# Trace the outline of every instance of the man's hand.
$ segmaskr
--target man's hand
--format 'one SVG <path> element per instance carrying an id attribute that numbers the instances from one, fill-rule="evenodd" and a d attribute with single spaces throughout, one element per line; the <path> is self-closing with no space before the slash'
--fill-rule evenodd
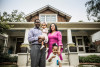
<path id="1" fill-rule="evenodd" d="M 45 40 L 45 37 L 44 36 L 40 36 L 37 38 L 44 40 Z"/>

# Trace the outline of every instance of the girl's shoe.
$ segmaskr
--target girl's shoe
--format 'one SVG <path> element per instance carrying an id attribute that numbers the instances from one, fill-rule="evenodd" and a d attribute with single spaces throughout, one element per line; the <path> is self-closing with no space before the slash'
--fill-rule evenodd
<path id="1" fill-rule="evenodd" d="M 45 46 L 43 44 L 40 49 L 43 49 Z"/>

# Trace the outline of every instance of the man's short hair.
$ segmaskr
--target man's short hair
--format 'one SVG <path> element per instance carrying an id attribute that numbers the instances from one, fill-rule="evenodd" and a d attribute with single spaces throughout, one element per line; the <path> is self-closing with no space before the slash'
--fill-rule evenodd
<path id="1" fill-rule="evenodd" d="M 37 20 L 41 21 L 39 19 L 35 19 L 34 22 L 36 22 Z"/>

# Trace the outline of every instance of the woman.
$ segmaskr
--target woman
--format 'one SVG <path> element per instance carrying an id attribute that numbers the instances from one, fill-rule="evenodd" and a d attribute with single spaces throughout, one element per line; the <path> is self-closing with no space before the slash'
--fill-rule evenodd
<path id="1" fill-rule="evenodd" d="M 61 53 L 63 49 L 61 48 L 63 47 L 62 40 L 62 36 L 61 32 L 57 30 L 57 28 L 56 24 L 52 23 L 50 26 L 48 37 L 49 42 L 48 40 L 49 47 L 47 59 L 48 59 L 49 56 L 52 51 L 52 44 L 57 43 L 59 47 L 58 50 L 58 54 L 61 60 L 63 60 Z"/>

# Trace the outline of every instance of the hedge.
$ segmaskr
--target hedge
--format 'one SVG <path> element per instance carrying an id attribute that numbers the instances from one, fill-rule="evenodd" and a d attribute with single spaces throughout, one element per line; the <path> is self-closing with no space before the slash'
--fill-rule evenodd
<path id="1" fill-rule="evenodd" d="M 90 55 L 85 57 L 84 56 L 80 56 L 79 58 L 79 62 L 82 63 L 100 63 L 100 56 L 94 55 Z"/>

